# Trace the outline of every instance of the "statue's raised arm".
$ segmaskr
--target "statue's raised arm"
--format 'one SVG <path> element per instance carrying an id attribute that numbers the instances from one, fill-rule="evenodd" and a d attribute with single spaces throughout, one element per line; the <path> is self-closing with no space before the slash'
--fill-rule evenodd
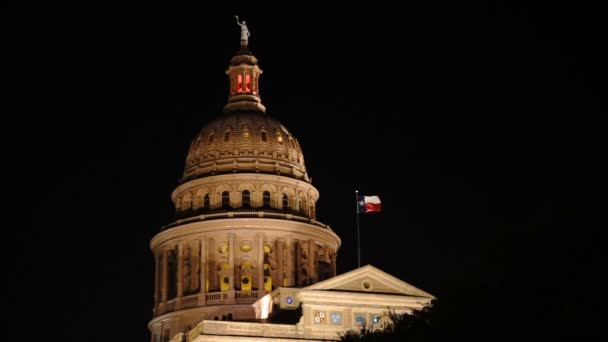
<path id="1" fill-rule="evenodd" d="M 237 23 L 241 28 L 241 42 L 245 41 L 244 42 L 244 43 L 246 46 L 248 42 L 248 38 L 250 35 L 250 33 L 246 25 L 246 23 L 245 21 L 239 22 L 239 19 L 237 15 L 235 15 Z"/>

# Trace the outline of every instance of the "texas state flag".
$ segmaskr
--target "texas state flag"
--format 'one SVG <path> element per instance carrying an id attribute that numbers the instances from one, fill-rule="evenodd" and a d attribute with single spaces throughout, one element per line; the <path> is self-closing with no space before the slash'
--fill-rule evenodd
<path id="1" fill-rule="evenodd" d="M 358 195 L 358 213 L 380 212 L 381 210 L 381 202 L 379 197 L 377 196 L 366 196 Z"/>

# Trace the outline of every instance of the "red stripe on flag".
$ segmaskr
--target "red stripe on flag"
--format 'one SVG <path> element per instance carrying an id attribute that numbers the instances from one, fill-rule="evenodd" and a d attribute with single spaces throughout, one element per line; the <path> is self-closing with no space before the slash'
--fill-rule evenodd
<path id="1" fill-rule="evenodd" d="M 381 210 L 381 203 L 371 203 L 367 202 L 366 204 L 365 202 L 365 212 L 380 212 Z"/>

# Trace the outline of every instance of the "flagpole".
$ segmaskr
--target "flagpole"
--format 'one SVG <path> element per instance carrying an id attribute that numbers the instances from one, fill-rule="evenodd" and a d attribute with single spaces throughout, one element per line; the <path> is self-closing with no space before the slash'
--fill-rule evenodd
<path id="1" fill-rule="evenodd" d="M 360 243 L 359 222 L 359 201 L 358 190 L 355 190 L 356 210 L 356 214 L 357 234 L 357 260 L 358 268 L 362 267 L 361 266 L 361 262 Z"/>

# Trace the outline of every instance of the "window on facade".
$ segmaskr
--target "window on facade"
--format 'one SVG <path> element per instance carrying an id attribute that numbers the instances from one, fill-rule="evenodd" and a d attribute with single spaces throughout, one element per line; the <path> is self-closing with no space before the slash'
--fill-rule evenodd
<path id="1" fill-rule="evenodd" d="M 250 201 L 250 191 L 248 190 L 244 190 L 242 193 L 242 207 L 250 207 L 251 202 Z"/>
<path id="2" fill-rule="evenodd" d="M 270 206 L 270 202 L 271 198 L 270 196 L 270 192 L 266 191 L 264 191 L 263 194 L 263 207 L 265 208 L 269 208 Z"/>
<path id="3" fill-rule="evenodd" d="M 292 147 L 293 148 L 295 149 L 296 147 L 293 139 L 290 138 L 289 140 Z"/>
<path id="4" fill-rule="evenodd" d="M 280 142 L 278 143 L 283 144 L 283 138 L 281 134 L 282 133 L 277 132 L 276 135 L 277 142 Z"/>
<path id="5" fill-rule="evenodd" d="M 272 291 L 272 284 L 271 267 L 269 264 L 265 263 L 264 263 L 263 267 L 264 271 L 264 289 L 269 292 Z"/>
<path id="6" fill-rule="evenodd" d="M 209 194 L 206 194 L 203 199 L 203 209 L 209 209 L 210 207 L 210 198 Z"/>
<path id="7" fill-rule="evenodd" d="M 226 131 L 224 137 L 224 141 L 227 142 L 230 140 L 230 131 Z"/>
<path id="8" fill-rule="evenodd" d="M 288 208 L 288 196 L 285 194 L 283 194 L 282 197 L 282 206 L 283 210 L 287 210 Z"/>
<path id="9" fill-rule="evenodd" d="M 209 144 L 212 144 L 214 141 L 214 133 L 210 133 L 208 139 Z"/>
<path id="10" fill-rule="evenodd" d="M 222 208 L 226 208 L 225 209 L 229 208 L 229 193 L 228 191 L 224 191 L 222 194 Z"/>
<path id="11" fill-rule="evenodd" d="M 244 139 L 248 139 L 249 137 L 249 132 L 247 127 L 246 125 L 243 129 L 243 137 Z"/>
<path id="12" fill-rule="evenodd" d="M 267 142 L 267 132 L 265 131 L 261 131 L 261 139 L 263 142 Z"/>

